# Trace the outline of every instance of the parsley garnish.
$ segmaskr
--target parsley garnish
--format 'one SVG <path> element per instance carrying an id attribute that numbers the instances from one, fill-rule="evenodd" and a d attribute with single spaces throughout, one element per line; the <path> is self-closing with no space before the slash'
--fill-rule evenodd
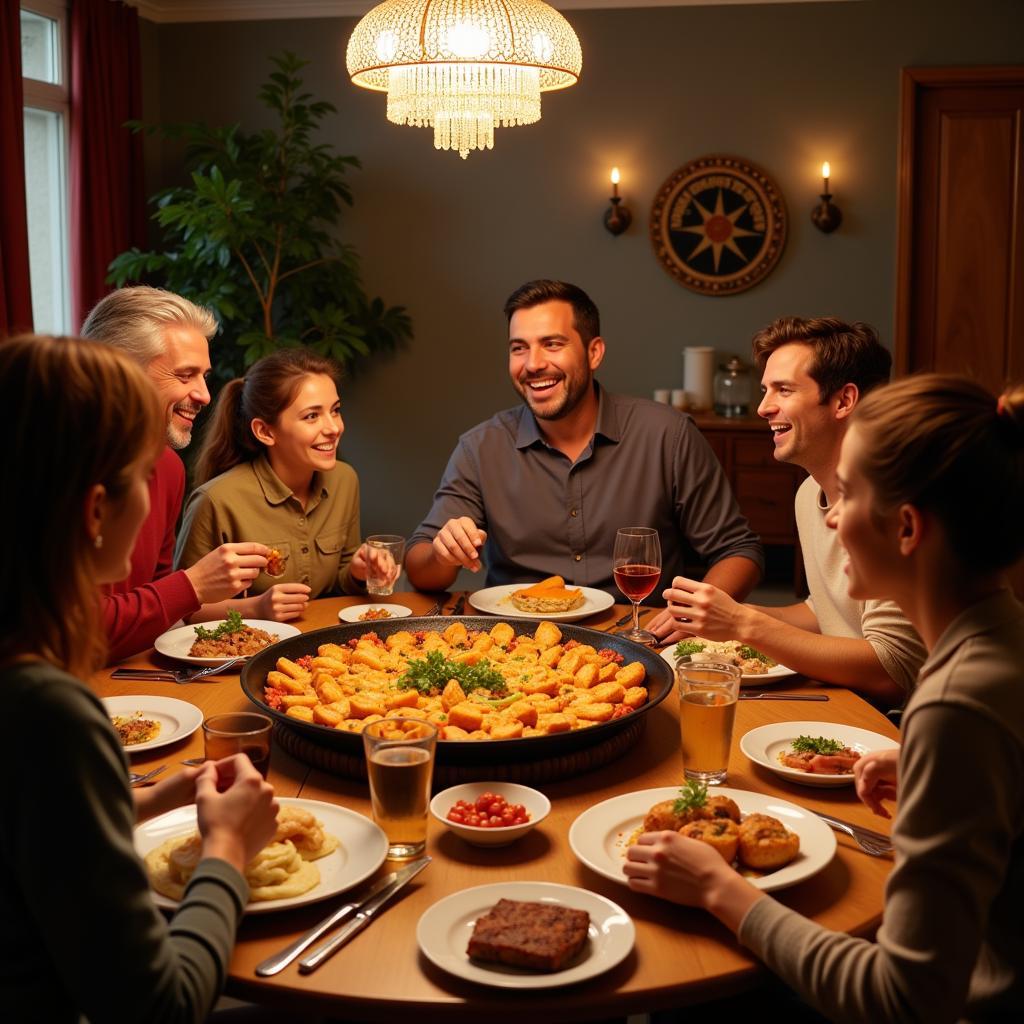
<path id="1" fill-rule="evenodd" d="M 740 645 L 739 652 L 743 658 L 756 660 L 766 664 L 773 663 L 773 659 L 748 645 Z"/>
<path id="2" fill-rule="evenodd" d="M 827 755 L 837 754 L 844 749 L 844 744 L 838 740 L 822 737 L 813 737 L 805 735 L 801 735 L 791 742 L 791 746 L 794 752 L 799 753 L 807 752 L 816 754 Z"/>
<path id="3" fill-rule="evenodd" d="M 691 779 L 680 790 L 680 796 L 673 802 L 673 812 L 678 815 L 683 814 L 690 810 L 703 807 L 706 803 L 708 794 L 707 785 Z"/>
<path id="4" fill-rule="evenodd" d="M 194 626 L 196 640 L 215 640 L 227 635 L 242 631 L 245 627 L 241 614 L 236 609 L 228 612 L 225 620 L 212 629 L 208 629 L 198 625 Z"/>
<path id="5" fill-rule="evenodd" d="M 677 659 L 689 655 L 702 652 L 705 648 L 704 642 L 696 640 L 686 640 L 678 642 L 674 650 L 674 654 Z"/>
<path id="6" fill-rule="evenodd" d="M 504 679 L 485 658 L 475 665 L 449 661 L 438 649 L 427 653 L 426 658 L 409 660 L 406 672 L 397 680 L 396 685 L 401 689 L 415 689 L 423 695 L 437 695 L 449 680 L 456 680 L 467 694 L 475 690 L 485 690 L 496 695 L 502 695 L 508 690 Z"/>

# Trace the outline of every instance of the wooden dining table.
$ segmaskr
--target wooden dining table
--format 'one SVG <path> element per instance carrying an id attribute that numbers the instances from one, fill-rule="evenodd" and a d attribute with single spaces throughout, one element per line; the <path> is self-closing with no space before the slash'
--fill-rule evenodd
<path id="1" fill-rule="evenodd" d="M 765 969 L 710 914 L 637 893 L 590 870 L 572 854 L 568 831 L 579 814 L 607 798 L 645 789 L 680 785 L 683 780 L 677 702 L 673 695 L 649 712 L 641 740 L 621 758 L 592 771 L 539 786 L 553 804 L 550 815 L 524 838 L 507 847 L 483 848 L 469 845 L 435 821 L 429 822 L 427 852 L 434 860 L 369 927 L 312 974 L 300 974 L 295 963 L 273 978 L 257 978 L 253 967 L 319 921 L 337 901 L 248 916 L 241 923 L 227 981 L 228 995 L 276 1007 L 358 1020 L 528 1020 L 532 1021 L 593 1020 L 699 1003 L 751 987 L 763 979 Z M 581 984 L 529 992 L 494 988 L 453 977 L 433 966 L 417 948 L 416 927 L 420 916 L 439 900 L 470 887 L 513 881 L 548 882 L 583 888 L 613 900 L 627 912 L 637 928 L 634 949 L 618 966 Z M 794 677 L 774 683 L 770 690 L 827 694 L 828 702 L 739 701 L 726 786 L 776 797 L 886 833 L 889 825 L 858 802 L 852 786 L 814 788 L 789 782 L 751 762 L 739 749 L 739 739 L 750 729 L 775 722 L 810 720 L 856 726 L 896 739 L 897 731 L 885 716 L 850 691 Z M 831 929 L 870 937 L 881 918 L 884 882 L 892 866 L 891 858 L 869 856 L 841 834 L 835 857 L 821 872 L 771 897 Z M 176 697 L 197 705 L 205 715 L 253 708 L 240 686 L 237 670 L 188 684 L 112 679 L 108 668 L 93 677 L 94 691 L 101 697 L 150 694 Z M 269 777 L 279 795 L 330 802 L 370 816 L 367 783 L 339 777 L 298 761 L 277 746 L 272 756 Z M 137 772 L 167 763 L 166 775 L 180 769 L 180 761 L 204 754 L 201 729 L 175 745 L 131 756 Z M 295 625 L 306 631 L 338 623 L 338 610 L 361 599 L 333 598 L 312 601 Z M 382 601 L 402 604 L 422 615 L 437 596 L 402 592 Z M 627 610 L 619 605 L 578 624 L 605 630 Z M 142 667 L 171 667 L 162 656 L 150 651 L 121 664 Z"/>

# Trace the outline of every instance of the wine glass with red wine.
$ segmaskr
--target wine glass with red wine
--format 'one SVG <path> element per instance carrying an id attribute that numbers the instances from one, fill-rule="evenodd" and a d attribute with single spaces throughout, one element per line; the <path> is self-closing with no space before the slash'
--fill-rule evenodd
<path id="1" fill-rule="evenodd" d="M 632 627 L 620 635 L 639 643 L 649 645 L 656 643 L 658 639 L 651 633 L 639 628 L 639 604 L 657 587 L 661 574 L 661 551 L 658 533 L 655 529 L 644 527 L 628 527 L 617 530 L 613 556 L 613 574 L 617 587 L 633 604 L 633 616 Z"/>

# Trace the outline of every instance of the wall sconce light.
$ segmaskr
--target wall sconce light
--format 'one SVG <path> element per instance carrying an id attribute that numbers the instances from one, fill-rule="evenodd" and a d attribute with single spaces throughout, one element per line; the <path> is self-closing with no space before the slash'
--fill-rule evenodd
<path id="1" fill-rule="evenodd" d="M 830 166 L 827 161 L 822 164 L 823 192 L 820 196 L 821 202 L 812 210 L 811 217 L 812 221 L 817 228 L 824 233 L 830 233 L 840 226 L 842 219 L 841 211 L 831 202 L 832 196 L 829 190 Z"/>
<path id="2" fill-rule="evenodd" d="M 610 176 L 612 187 L 611 205 L 604 215 L 604 225 L 609 232 L 616 236 L 624 232 L 629 226 L 631 222 L 631 213 L 629 209 L 621 205 L 621 198 L 618 193 L 618 186 L 620 178 L 618 167 L 613 167 Z"/>

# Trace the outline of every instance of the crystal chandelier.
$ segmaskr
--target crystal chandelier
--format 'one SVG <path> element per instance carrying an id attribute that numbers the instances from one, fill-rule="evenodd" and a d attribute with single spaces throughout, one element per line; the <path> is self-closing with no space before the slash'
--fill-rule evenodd
<path id="1" fill-rule="evenodd" d="M 540 120 L 540 92 L 571 87 L 579 78 L 582 62 L 580 43 L 565 17 L 541 0 L 385 0 L 362 18 L 350 38 L 347 50 L 347 68 L 354 85 L 387 93 L 387 118 L 398 125 L 433 126 L 435 148 L 457 150 L 464 160 L 472 149 L 493 148 L 495 126 L 526 125 Z"/>

